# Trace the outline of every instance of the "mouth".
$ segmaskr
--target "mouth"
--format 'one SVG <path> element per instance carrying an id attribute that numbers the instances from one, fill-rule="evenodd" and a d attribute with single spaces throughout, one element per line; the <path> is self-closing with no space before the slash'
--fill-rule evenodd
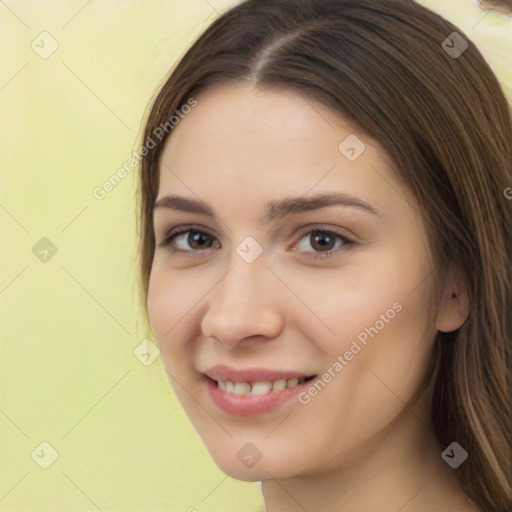
<path id="1" fill-rule="evenodd" d="M 211 383 L 215 383 L 219 389 L 226 393 L 241 396 L 254 396 L 267 395 L 273 392 L 279 392 L 288 389 L 293 389 L 314 379 L 318 375 L 312 375 L 305 377 L 282 378 L 275 380 L 247 381 L 234 381 L 226 379 L 220 379 L 216 380 L 209 377 L 205 376 Z"/>
<path id="2" fill-rule="evenodd" d="M 263 370 L 259 369 L 243 370 L 235 370 L 224 367 L 216 367 L 203 375 L 203 382 L 205 383 L 210 400 L 223 412 L 233 416 L 253 416 L 281 408 L 280 406 L 286 402 L 289 404 L 293 403 L 292 398 L 297 396 L 302 391 L 309 386 L 310 381 L 316 378 L 318 374 L 303 374 L 296 372 Z"/>

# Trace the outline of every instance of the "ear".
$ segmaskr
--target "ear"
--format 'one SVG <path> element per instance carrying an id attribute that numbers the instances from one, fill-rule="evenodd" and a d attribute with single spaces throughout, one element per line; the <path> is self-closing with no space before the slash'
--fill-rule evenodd
<path id="1" fill-rule="evenodd" d="M 459 329 L 465 321 L 469 315 L 469 299 L 467 287 L 467 283 L 460 268 L 452 266 L 446 277 L 441 294 L 438 305 L 436 321 L 436 327 L 438 331 L 449 333 Z"/>

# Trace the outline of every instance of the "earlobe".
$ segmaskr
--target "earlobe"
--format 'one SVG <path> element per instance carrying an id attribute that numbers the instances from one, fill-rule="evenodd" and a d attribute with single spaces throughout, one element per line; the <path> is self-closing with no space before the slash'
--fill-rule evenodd
<path id="1" fill-rule="evenodd" d="M 436 322 L 436 330 L 447 333 L 455 331 L 460 328 L 469 316 L 469 297 L 466 281 L 461 270 L 452 268 L 449 273 L 444 285 L 444 289 L 439 300 Z"/>

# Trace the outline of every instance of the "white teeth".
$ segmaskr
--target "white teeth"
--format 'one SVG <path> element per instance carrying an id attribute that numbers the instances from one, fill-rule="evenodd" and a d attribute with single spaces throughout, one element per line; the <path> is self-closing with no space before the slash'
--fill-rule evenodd
<path id="1" fill-rule="evenodd" d="M 287 388 L 293 388 L 297 386 L 298 384 L 298 379 L 296 378 L 291 378 L 286 381 L 286 384 Z"/>
<path id="2" fill-rule="evenodd" d="M 253 383 L 251 392 L 250 394 L 254 395 L 258 395 L 265 394 L 271 391 L 273 387 L 271 382 L 267 381 L 260 381 L 262 382 L 257 382 Z"/>
<path id="3" fill-rule="evenodd" d="M 286 379 L 281 379 L 274 382 L 272 387 L 273 391 L 280 391 L 286 388 Z"/>
<path id="4" fill-rule="evenodd" d="M 246 395 L 250 393 L 251 389 L 251 387 L 249 383 L 243 382 L 236 382 L 234 386 L 234 394 L 241 395 Z"/>
<path id="5" fill-rule="evenodd" d="M 223 391 L 241 396 L 260 395 L 268 394 L 272 391 L 281 391 L 287 388 L 294 388 L 305 382 L 306 378 L 302 377 L 300 378 L 280 379 L 274 382 L 266 381 L 261 381 L 252 383 L 244 382 L 234 382 L 227 380 L 224 381 L 220 380 L 217 383 L 219 388 Z"/>

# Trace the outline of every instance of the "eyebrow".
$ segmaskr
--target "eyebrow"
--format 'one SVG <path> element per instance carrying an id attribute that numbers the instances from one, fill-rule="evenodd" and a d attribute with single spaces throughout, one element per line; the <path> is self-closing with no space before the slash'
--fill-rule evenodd
<path id="1" fill-rule="evenodd" d="M 289 197 L 279 200 L 273 200 L 269 201 L 264 204 L 264 214 L 257 220 L 261 224 L 267 224 L 271 222 L 280 220 L 290 215 L 295 215 L 303 212 L 315 210 L 330 206 L 335 206 L 354 207 L 376 216 L 382 217 L 385 215 L 375 207 L 355 196 L 349 194 L 336 192 L 317 194 L 307 198 L 303 196 L 293 197 Z M 216 216 L 214 210 L 206 204 L 198 200 L 175 195 L 171 195 L 160 198 L 154 205 L 154 209 L 165 208 L 193 213 L 203 214 L 214 217 Z"/>

